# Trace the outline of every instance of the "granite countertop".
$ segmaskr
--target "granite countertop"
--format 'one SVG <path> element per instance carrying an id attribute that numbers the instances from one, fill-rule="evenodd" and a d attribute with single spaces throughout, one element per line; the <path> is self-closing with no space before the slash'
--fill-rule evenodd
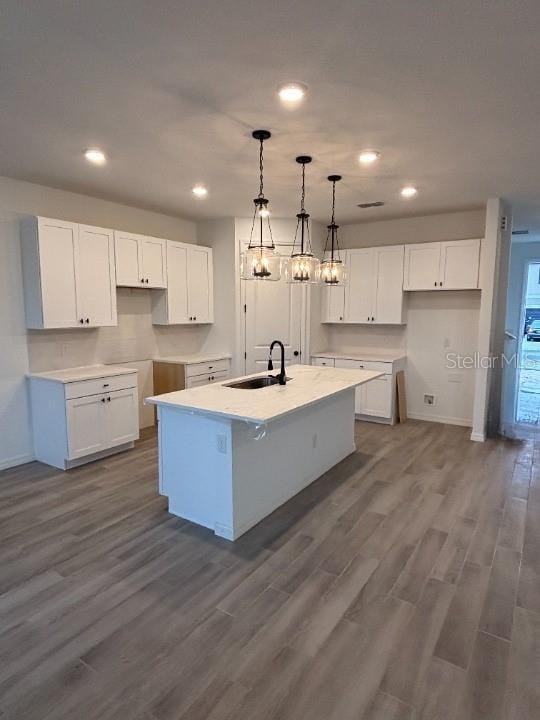
<path id="1" fill-rule="evenodd" d="M 376 351 L 359 351 L 347 352 L 330 351 L 314 352 L 311 353 L 311 357 L 333 358 L 359 360 L 386 362 L 395 362 L 406 359 L 406 356 L 404 352 L 386 350 Z"/>
<path id="2" fill-rule="evenodd" d="M 97 365 L 83 366 L 39 373 L 30 373 L 26 376 L 32 379 L 39 379 L 53 381 L 65 384 L 74 382 L 99 378 L 137 373 L 137 369 L 114 365 L 109 365 L 99 364 Z"/>
<path id="3" fill-rule="evenodd" d="M 256 423 L 266 423 L 369 381 L 384 374 L 379 372 L 364 370 L 341 369 L 302 365 L 294 365 L 286 368 L 286 373 L 289 380 L 285 386 L 275 385 L 253 390 L 237 389 L 226 387 L 230 382 L 237 382 L 244 378 L 237 378 L 186 390 L 178 391 L 148 398 L 145 403 L 191 411 L 198 414 L 213 415 Z M 247 376 L 267 375 L 268 371 Z"/>
<path id="4" fill-rule="evenodd" d="M 160 357 L 154 357 L 153 362 L 159 362 L 175 364 L 192 364 L 208 362 L 224 359 L 231 359 L 232 355 L 229 353 L 212 353 L 210 354 L 199 353 L 195 354 L 191 354 Z"/>

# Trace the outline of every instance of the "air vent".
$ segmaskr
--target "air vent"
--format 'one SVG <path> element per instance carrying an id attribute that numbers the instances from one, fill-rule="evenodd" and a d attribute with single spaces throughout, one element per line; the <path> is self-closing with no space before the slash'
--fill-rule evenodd
<path id="1" fill-rule="evenodd" d="M 527 229 L 523 229 L 525 230 L 514 230 L 512 231 L 512 235 L 527 235 L 529 234 L 529 230 Z"/>
<path id="2" fill-rule="evenodd" d="M 382 201 L 376 201 L 372 202 L 362 203 L 358 204 L 358 207 L 362 209 L 366 209 L 371 208 L 384 206 L 385 203 Z"/>

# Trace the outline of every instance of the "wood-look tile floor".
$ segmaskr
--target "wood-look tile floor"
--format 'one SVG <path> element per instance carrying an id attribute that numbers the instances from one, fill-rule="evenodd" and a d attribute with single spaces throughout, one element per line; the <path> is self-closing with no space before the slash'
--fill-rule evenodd
<path id="1" fill-rule="evenodd" d="M 133 451 L 65 473 L 35 463 L 0 473 L 0 718 L 36 719 L 207 720 L 243 719 L 316 720 L 534 720 L 540 718 L 540 441 L 470 443 L 467 429 L 411 421 L 396 428 L 357 423 L 357 451 L 233 545 L 166 513 L 166 501 L 156 494 L 156 439 L 150 434 Z"/>

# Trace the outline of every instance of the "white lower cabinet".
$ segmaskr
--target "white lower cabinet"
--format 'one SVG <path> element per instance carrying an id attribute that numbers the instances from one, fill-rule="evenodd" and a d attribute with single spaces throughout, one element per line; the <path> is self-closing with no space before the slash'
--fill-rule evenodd
<path id="1" fill-rule="evenodd" d="M 371 354 L 368 359 L 363 359 L 360 355 L 353 357 L 341 355 L 332 356 L 329 352 L 322 355 L 312 357 L 312 365 L 324 366 L 347 369 L 362 369 L 380 372 L 384 374 L 356 388 L 355 405 L 355 411 L 357 416 L 367 420 L 394 424 L 396 420 L 397 405 L 396 400 L 396 373 L 405 367 L 405 357 L 399 356 L 389 359 L 382 357 L 378 360 Z"/>
<path id="2" fill-rule="evenodd" d="M 128 447 L 139 437 L 137 371 L 132 371 L 119 375 L 107 375 L 69 382 L 59 378 L 60 370 L 54 378 L 52 373 L 30 375 L 30 393 L 32 409 L 32 421 L 36 459 L 62 469 L 66 469 Z"/>

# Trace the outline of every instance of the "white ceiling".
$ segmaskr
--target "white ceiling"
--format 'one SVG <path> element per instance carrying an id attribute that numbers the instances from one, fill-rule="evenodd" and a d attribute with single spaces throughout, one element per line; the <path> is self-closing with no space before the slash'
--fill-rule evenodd
<path id="1" fill-rule="evenodd" d="M 63 3 L 51 0 L 4 0 L 0 14 L 0 174 L 193 218 L 250 214 L 257 187 L 257 144 L 249 137 L 253 128 L 269 128 L 275 135 L 266 145 L 266 188 L 275 216 L 288 216 L 298 211 L 298 169 L 294 157 L 302 152 L 315 156 L 308 173 L 307 206 L 317 220 L 328 220 L 330 188 L 324 177 L 334 171 L 345 176 L 338 190 L 337 220 L 345 222 L 476 207 L 489 197 L 504 196 L 514 205 L 518 226 L 540 230 L 540 165 L 538 152 L 540 43 L 540 2 L 515 0 L 334 0 L 330 2 L 221 0 L 124 0 Z M 307 83 L 310 93 L 300 109 L 282 109 L 274 92 L 277 85 L 290 79 Z M 105 169 L 91 166 L 82 159 L 82 149 L 96 144 L 111 157 Z M 379 148 L 383 158 L 375 168 L 360 168 L 355 156 L 362 147 Z M 408 181 L 418 186 L 419 196 L 408 203 L 399 197 L 399 188 Z M 200 180 L 211 190 L 207 200 L 196 200 L 189 191 Z M 356 203 L 384 199 L 386 207 L 362 212 Z"/>

